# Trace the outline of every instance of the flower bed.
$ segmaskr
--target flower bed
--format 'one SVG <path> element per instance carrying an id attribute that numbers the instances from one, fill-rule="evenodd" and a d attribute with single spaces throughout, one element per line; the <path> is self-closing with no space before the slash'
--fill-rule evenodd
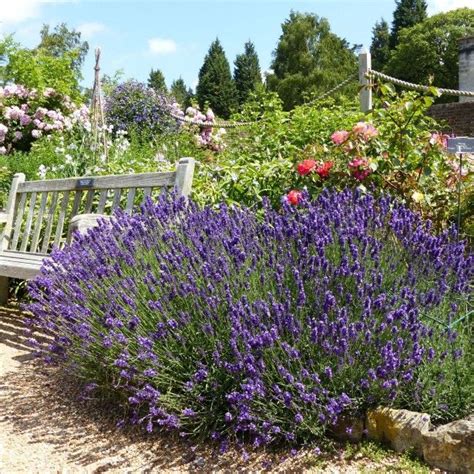
<path id="1" fill-rule="evenodd" d="M 104 222 L 63 251 L 55 251 L 37 279 L 30 284 L 32 322 L 54 334 L 55 343 L 40 350 L 48 359 L 63 364 L 85 383 L 85 390 L 109 396 L 117 406 L 126 407 L 133 423 L 144 423 L 149 431 L 165 428 L 177 430 L 184 436 L 205 436 L 223 440 L 223 447 L 234 435 L 258 445 L 279 441 L 300 442 L 321 436 L 343 414 L 359 412 L 380 404 L 428 411 L 434 419 L 449 419 L 464 414 L 472 404 L 472 388 L 468 382 L 467 328 L 460 324 L 457 332 L 445 328 L 463 309 L 473 271 L 473 257 L 466 257 L 463 243 L 454 242 L 448 231 L 436 237 L 418 215 L 386 196 L 377 198 L 354 191 L 332 192 L 325 189 L 317 200 L 308 203 L 303 197 L 298 208 L 286 204 L 281 212 L 265 207 L 262 217 L 245 208 L 204 208 L 163 197 L 156 206 L 150 200 L 137 215 L 118 214 L 112 224 Z"/>

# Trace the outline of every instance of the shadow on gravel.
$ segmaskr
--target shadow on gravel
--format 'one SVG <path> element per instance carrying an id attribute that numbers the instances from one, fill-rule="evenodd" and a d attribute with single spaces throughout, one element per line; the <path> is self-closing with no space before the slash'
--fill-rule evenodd
<path id="1" fill-rule="evenodd" d="M 67 472 L 93 473 L 110 472 L 152 473 L 165 471 L 211 472 L 217 470 L 227 472 L 253 472 L 269 469 L 273 472 L 298 472 L 313 468 L 315 472 L 321 472 L 321 458 L 314 456 L 311 448 L 301 450 L 297 456 L 290 456 L 287 450 L 266 451 L 261 449 L 251 452 L 248 462 L 242 462 L 242 452 L 237 448 L 232 448 L 223 454 L 219 454 L 219 446 L 207 442 L 203 443 L 192 442 L 167 433 L 150 435 L 137 428 L 117 429 L 116 423 L 122 415 L 113 408 L 97 401 L 80 399 L 78 386 L 57 367 L 49 366 L 34 358 L 26 342 L 22 313 L 16 308 L 0 308 L 0 366 L 10 367 L 0 379 L 0 433 L 28 435 L 29 445 L 16 447 L 27 459 L 35 450 L 40 452 L 45 442 L 62 462 L 62 467 L 68 463 Z M 343 450 L 341 446 L 326 458 L 326 465 L 331 467 L 328 472 L 360 472 L 360 467 L 367 472 L 388 472 L 383 469 L 396 461 L 389 455 L 382 464 L 364 463 L 353 466 L 344 459 Z M 52 464 L 50 472 L 66 472 Z M 37 339 L 47 341 L 47 337 L 35 335 Z M 8 357 L 22 363 L 11 364 Z M 32 465 L 32 472 L 37 472 Z"/>
<path id="2" fill-rule="evenodd" d="M 204 470 L 223 469 L 233 471 L 237 470 L 241 459 L 240 453 L 230 451 L 224 455 L 218 455 L 218 447 L 207 443 L 197 446 L 177 437 L 165 434 L 149 435 L 136 428 L 120 430 L 115 425 L 121 414 L 111 412 L 111 408 L 92 401 L 79 399 L 79 389 L 56 367 L 46 365 L 34 357 L 26 341 L 24 317 L 18 308 L 0 308 L 0 357 L 9 357 L 23 363 L 19 367 L 6 372 L 0 379 L 0 430 L 28 435 L 32 443 L 47 443 L 69 464 L 84 468 L 88 472 L 122 471 L 133 472 L 154 472 L 165 469 L 180 470 Z M 25 446 L 24 452 L 26 457 L 33 446 Z M 2 351 L 3 344 L 14 350 Z M 34 335 L 38 340 L 42 336 Z"/>

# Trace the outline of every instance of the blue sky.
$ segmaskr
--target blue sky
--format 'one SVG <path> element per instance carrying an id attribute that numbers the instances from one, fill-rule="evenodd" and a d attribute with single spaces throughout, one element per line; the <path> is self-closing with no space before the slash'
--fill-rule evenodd
<path id="1" fill-rule="evenodd" d="M 92 58 L 94 48 L 100 46 L 102 50 L 102 72 L 111 74 L 122 68 L 125 78 L 132 77 L 145 82 L 151 68 L 158 68 L 162 70 L 169 86 L 172 80 L 181 76 L 189 86 L 195 87 L 200 67 L 211 42 L 217 37 L 221 40 L 231 66 L 237 53 L 242 52 L 244 43 L 249 39 L 253 41 L 259 55 L 262 72 L 269 69 L 273 52 L 281 32 L 281 24 L 288 16 L 291 10 L 310 12 L 329 19 L 333 32 L 353 43 L 370 45 L 371 30 L 375 22 L 382 17 L 391 22 L 395 0 L 317 0 L 295 1 L 273 0 L 207 0 L 177 0 L 171 1 L 145 0 L 0 0 L 0 34 L 14 33 L 17 40 L 30 48 L 38 43 L 40 27 L 45 23 L 53 25 L 63 22 L 81 31 L 91 48 L 83 69 L 85 87 L 92 84 L 93 70 Z M 465 6 L 472 6 L 472 0 L 430 0 L 428 9 L 431 14 Z"/>

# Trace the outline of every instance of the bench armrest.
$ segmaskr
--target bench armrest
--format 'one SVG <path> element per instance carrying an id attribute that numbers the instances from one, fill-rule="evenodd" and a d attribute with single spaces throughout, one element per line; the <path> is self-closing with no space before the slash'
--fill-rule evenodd
<path id="1" fill-rule="evenodd" d="M 77 230 L 82 234 L 87 232 L 87 230 L 93 227 L 97 226 L 99 218 L 100 219 L 110 220 L 110 216 L 105 215 L 101 214 L 79 214 L 70 219 L 69 230 L 69 241 L 73 232 Z"/>

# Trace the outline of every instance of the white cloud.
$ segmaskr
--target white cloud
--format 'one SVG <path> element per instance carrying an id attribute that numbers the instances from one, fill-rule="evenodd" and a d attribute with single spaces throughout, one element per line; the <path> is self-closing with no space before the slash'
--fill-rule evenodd
<path id="1" fill-rule="evenodd" d="M 106 26 L 104 24 L 96 22 L 87 22 L 89 23 L 84 23 L 80 25 L 76 28 L 81 34 L 84 39 L 89 40 L 96 35 L 103 32 L 107 30 Z"/>
<path id="2" fill-rule="evenodd" d="M 42 5 L 60 3 L 75 3 L 80 0 L 1 0 L 0 13 L 0 31 L 10 27 L 41 16 Z"/>
<path id="3" fill-rule="evenodd" d="M 0 28 L 1 28 L 23 22 L 39 16 L 40 14 L 40 5 L 42 2 L 38 0 L 6 0 L 6 2 L 2 2 L 2 6 L 0 8 Z"/>
<path id="4" fill-rule="evenodd" d="M 174 40 L 170 39 L 158 38 L 152 38 L 148 40 L 149 53 L 160 55 L 175 53 L 177 49 L 177 45 Z"/>
<path id="5" fill-rule="evenodd" d="M 430 14 L 436 14 L 434 13 L 444 12 L 460 8 L 467 7 L 472 8 L 473 5 L 472 0 L 430 0 L 428 3 L 428 9 Z"/>

